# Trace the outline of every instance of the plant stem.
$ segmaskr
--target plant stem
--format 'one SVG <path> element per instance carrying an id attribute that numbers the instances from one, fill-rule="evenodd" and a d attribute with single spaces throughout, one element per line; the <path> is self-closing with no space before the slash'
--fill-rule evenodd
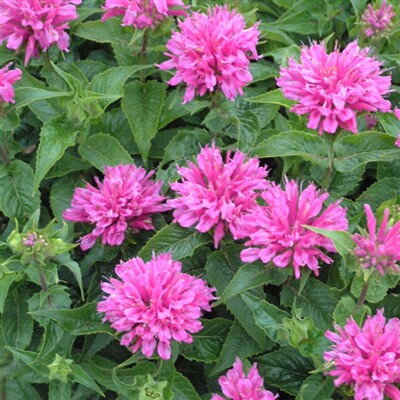
<path id="1" fill-rule="evenodd" d="M 352 310 L 352 315 L 356 314 L 361 308 L 364 304 L 366 299 L 366 296 L 368 291 L 370 279 L 368 279 L 364 284 L 362 291 L 355 307 L 354 308 L 353 312 Z"/>
<path id="2" fill-rule="evenodd" d="M 140 62 L 142 65 L 146 65 L 147 63 L 147 56 L 148 36 L 148 32 L 150 32 L 146 29 L 143 34 L 142 39 L 142 44 L 140 52 Z M 146 76 L 145 72 L 146 71 L 142 70 L 140 72 L 140 80 L 143 84 L 145 82 Z"/>
<path id="3" fill-rule="evenodd" d="M 43 291 L 46 292 L 48 291 L 48 287 L 43 270 L 42 265 L 40 262 L 36 262 L 40 283 Z M 48 305 L 51 306 L 51 302 L 49 296 L 47 298 Z"/>
<path id="4" fill-rule="evenodd" d="M 328 166 L 326 170 L 325 171 L 322 183 L 322 187 L 325 189 L 328 189 L 331 183 L 332 177 L 334 170 L 333 160 L 334 156 L 333 151 L 333 145 L 336 138 L 336 135 L 329 134 L 325 134 L 325 140 L 327 152 L 328 160 Z"/>
<path id="5" fill-rule="evenodd" d="M 0 145 L 0 158 L 5 165 L 9 165 L 10 164 L 10 160 L 8 154 L 7 142 L 5 137 L 6 133 L 4 131 L 1 136 L 2 136 L 2 142 Z"/>

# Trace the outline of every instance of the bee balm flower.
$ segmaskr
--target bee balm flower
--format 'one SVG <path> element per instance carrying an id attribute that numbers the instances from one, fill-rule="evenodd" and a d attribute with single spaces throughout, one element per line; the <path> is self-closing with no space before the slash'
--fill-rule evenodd
<path id="1" fill-rule="evenodd" d="M 324 356 L 325 360 L 333 364 L 334 369 L 328 374 L 335 377 L 335 386 L 350 385 L 355 393 L 354 400 L 383 400 L 385 396 L 393 400 L 400 400 L 400 389 L 396 386 L 400 381 L 400 322 L 399 318 L 393 318 L 386 322 L 383 312 L 379 310 L 375 316 L 368 316 L 361 329 L 351 317 L 343 328 L 336 326 L 337 333 L 328 330 L 325 335 L 333 344 L 331 351 L 325 352 Z"/>
<path id="2" fill-rule="evenodd" d="M 171 356 L 171 341 L 189 343 L 193 340 L 191 334 L 198 332 L 203 328 L 199 319 L 204 311 L 210 311 L 210 303 L 214 298 L 213 293 L 215 289 L 207 287 L 206 281 L 181 272 L 182 265 L 179 261 L 174 261 L 169 253 L 164 253 L 154 257 L 146 264 L 139 256 L 116 266 L 115 271 L 120 279 L 111 278 L 109 283 L 103 282 L 101 286 L 103 291 L 108 294 L 98 305 L 97 310 L 105 314 L 103 321 L 109 321 L 114 329 L 118 332 L 125 332 L 120 341 L 122 345 L 130 347 L 131 351 L 135 352 L 141 348 L 141 352 L 147 357 L 151 357 L 156 349 L 161 358 L 168 360 Z"/>
<path id="3" fill-rule="evenodd" d="M 144 29 L 148 27 L 155 28 L 159 22 L 171 16 L 186 16 L 186 7 L 182 0 L 106 0 L 104 8 L 106 11 L 102 18 L 102 22 L 113 17 L 123 15 L 122 26 L 133 26 L 138 29 Z"/>
<path id="4" fill-rule="evenodd" d="M 16 50 L 22 47 L 26 47 L 25 58 L 25 65 L 27 65 L 31 57 L 37 57 L 39 54 L 39 50 L 46 52 L 52 44 L 56 44 L 61 51 L 68 51 L 69 43 L 69 37 L 65 30 L 68 29 L 68 22 L 79 18 L 75 6 L 80 4 L 82 0 L 2 0 L 0 4 L 0 45 L 3 41 L 7 41 L 7 48 Z"/>
<path id="5" fill-rule="evenodd" d="M 174 210 L 174 221 L 185 227 L 196 225 L 196 229 L 201 232 L 207 232 L 214 227 L 214 244 L 216 249 L 228 229 L 235 237 L 236 223 L 243 213 L 248 212 L 256 205 L 257 190 L 265 189 L 267 185 L 265 178 L 267 174 L 266 168 L 260 167 L 258 159 L 254 158 L 247 160 L 244 154 L 238 151 L 232 156 L 229 151 L 224 162 L 219 149 L 214 147 L 204 147 L 197 157 L 197 165 L 189 162 L 188 167 L 179 168 L 178 171 L 182 178 L 182 182 L 171 183 L 171 188 L 181 196 L 167 201 Z"/>
<path id="6" fill-rule="evenodd" d="M 259 374 L 256 363 L 254 364 L 247 375 L 247 377 L 243 370 L 243 365 L 240 359 L 236 358 L 233 368 L 227 372 L 227 375 L 219 378 L 219 383 L 223 393 L 228 399 L 239 400 L 274 400 L 280 397 L 263 388 L 264 381 Z M 225 400 L 224 398 L 216 394 L 214 394 L 210 400 Z"/>
<path id="7" fill-rule="evenodd" d="M 155 182 L 150 179 L 154 172 L 146 173 L 145 169 L 130 165 L 121 165 L 114 167 L 105 167 L 104 182 L 95 177 L 97 187 L 87 184 L 85 188 L 76 188 L 74 194 L 70 208 L 65 210 L 63 216 L 68 221 L 88 223 L 96 226 L 91 233 L 81 238 L 81 249 L 86 250 L 93 246 L 97 238 L 101 237 L 103 245 L 108 244 L 116 247 L 123 242 L 128 229 L 136 232 L 142 229 L 147 230 L 154 229 L 151 218 L 152 214 L 169 210 L 168 206 L 161 203 L 166 199 L 160 195 L 161 182 Z"/>
<path id="8" fill-rule="evenodd" d="M 369 48 L 363 49 L 358 47 L 357 42 L 352 42 L 341 52 L 337 49 L 328 54 L 324 45 L 315 43 L 308 47 L 303 47 L 301 54 L 301 62 L 299 63 L 292 59 L 289 60 L 289 66 L 281 69 L 277 82 L 286 97 L 299 102 L 289 110 L 299 114 L 307 114 L 309 119 L 307 127 L 311 129 L 318 129 L 319 133 L 335 133 L 339 127 L 354 133 L 357 132 L 356 114 L 362 111 L 372 112 L 379 111 L 388 113 L 391 109 L 391 103 L 382 97 L 390 92 L 391 76 L 382 76 L 381 62 L 372 57 L 368 56 Z"/>
<path id="9" fill-rule="evenodd" d="M 377 225 L 376 219 L 369 205 L 365 203 L 364 207 L 366 213 L 369 236 L 365 237 L 359 234 L 354 234 L 353 239 L 357 245 L 355 253 L 360 263 L 361 267 L 367 269 L 372 267 L 376 268 L 381 275 L 390 270 L 396 271 L 400 272 L 400 268 L 397 264 L 400 260 L 400 221 L 391 227 L 388 226 L 389 214 L 389 209 L 385 208 L 382 222 L 378 232 L 376 231 Z"/>
<path id="10" fill-rule="evenodd" d="M 274 183 L 269 183 L 268 188 L 260 195 L 267 205 L 258 205 L 242 218 L 238 225 L 237 236 L 250 238 L 245 244 L 247 248 L 241 252 L 241 258 L 243 262 L 252 262 L 258 259 L 265 263 L 271 262 L 276 266 L 282 268 L 293 265 L 296 279 L 300 278 L 300 270 L 305 267 L 311 269 L 317 276 L 319 272 L 319 259 L 330 264 L 333 260 L 321 251 L 336 252 L 333 242 L 328 238 L 302 226 L 306 225 L 331 230 L 347 230 L 348 224 L 346 217 L 346 210 L 339 206 L 339 202 L 332 203 L 323 211 L 323 203 L 329 197 L 329 193 L 320 193 L 312 183 L 305 189 L 301 191 L 296 181 L 287 181 L 285 189 Z"/>
<path id="11" fill-rule="evenodd" d="M 245 30 L 245 21 L 242 15 L 234 11 L 229 11 L 227 7 L 218 6 L 209 10 L 207 14 L 201 13 L 194 13 L 183 21 L 179 22 L 180 32 L 174 32 L 167 44 L 168 53 L 164 53 L 171 59 L 159 65 L 160 70 L 177 69 L 176 75 L 167 83 L 174 86 L 184 81 L 187 87 L 184 97 L 184 103 L 190 102 L 196 94 L 203 96 L 207 91 L 212 92 L 220 89 L 228 99 L 233 100 L 237 94 L 243 95 L 243 89 L 252 79 L 249 69 L 250 59 L 259 59 L 256 48 L 259 37 L 258 24 Z"/>
<path id="12" fill-rule="evenodd" d="M 4 102 L 9 103 L 15 103 L 14 96 L 14 91 L 13 84 L 17 81 L 21 79 L 22 73 L 20 69 L 14 69 L 10 70 L 12 63 L 10 63 L 0 69 L 0 104 Z"/>
<path id="13" fill-rule="evenodd" d="M 370 37 L 375 36 L 384 31 L 388 29 L 395 14 L 393 11 L 393 7 L 384 0 L 380 8 L 375 10 L 371 4 L 369 4 L 362 17 L 362 20 L 366 28 L 364 31 L 365 36 Z"/>

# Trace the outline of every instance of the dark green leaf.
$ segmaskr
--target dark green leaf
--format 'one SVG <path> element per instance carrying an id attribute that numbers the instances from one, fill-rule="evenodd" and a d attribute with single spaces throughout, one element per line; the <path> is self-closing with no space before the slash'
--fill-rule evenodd
<path id="1" fill-rule="evenodd" d="M 295 400 L 330 400 L 332 395 L 334 391 L 334 386 L 331 378 L 325 378 L 320 375 L 312 375 L 307 378 L 303 383 L 300 389 L 300 391 Z"/>

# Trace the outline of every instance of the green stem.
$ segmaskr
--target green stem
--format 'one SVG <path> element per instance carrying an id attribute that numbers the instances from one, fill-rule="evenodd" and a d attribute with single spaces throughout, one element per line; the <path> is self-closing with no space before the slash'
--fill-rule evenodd
<path id="1" fill-rule="evenodd" d="M 364 304 L 366 299 L 366 296 L 368 291 L 370 280 L 369 278 L 364 284 L 362 291 L 356 305 L 355 306 L 351 314 L 354 315 L 359 311 Z"/>
<path id="2" fill-rule="evenodd" d="M 8 154 L 8 149 L 7 142 L 5 136 L 6 133 L 4 131 L 2 134 L 2 142 L 0 146 L 0 158 L 5 165 L 9 165 L 10 164 L 10 160 Z"/>
<path id="3" fill-rule="evenodd" d="M 147 64 L 147 56 L 148 36 L 148 32 L 150 32 L 146 29 L 143 34 L 142 40 L 142 44 L 140 52 L 140 62 L 143 66 Z M 144 83 L 146 79 L 146 74 L 144 70 L 140 70 L 140 80 L 143 84 Z"/>
<path id="4" fill-rule="evenodd" d="M 38 272 L 40 284 L 43 291 L 46 292 L 48 291 L 48 286 L 45 277 L 43 268 L 41 263 L 36 261 L 36 264 Z M 47 297 L 47 301 L 49 306 L 51 306 L 51 301 L 48 295 Z"/>
<path id="5" fill-rule="evenodd" d="M 333 172 L 334 174 L 334 163 L 333 165 L 334 153 L 333 148 L 334 142 L 336 138 L 336 135 L 330 134 L 325 134 L 325 140 L 327 152 L 328 164 L 327 169 L 326 169 L 323 177 L 322 186 L 324 189 L 328 189 L 331 183 Z"/>

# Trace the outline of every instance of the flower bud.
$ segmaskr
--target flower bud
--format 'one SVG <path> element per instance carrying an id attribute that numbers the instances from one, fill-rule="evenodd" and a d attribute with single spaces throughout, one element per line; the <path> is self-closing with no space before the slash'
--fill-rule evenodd
<path id="1" fill-rule="evenodd" d="M 74 361 L 70 359 L 66 359 L 61 356 L 57 354 L 56 354 L 53 362 L 46 367 L 48 367 L 50 371 L 49 376 L 49 380 L 53 380 L 57 379 L 65 383 L 69 382 L 68 381 L 68 376 L 71 372 L 72 374 L 72 368 L 71 370 L 70 366 L 73 362 Z"/>

